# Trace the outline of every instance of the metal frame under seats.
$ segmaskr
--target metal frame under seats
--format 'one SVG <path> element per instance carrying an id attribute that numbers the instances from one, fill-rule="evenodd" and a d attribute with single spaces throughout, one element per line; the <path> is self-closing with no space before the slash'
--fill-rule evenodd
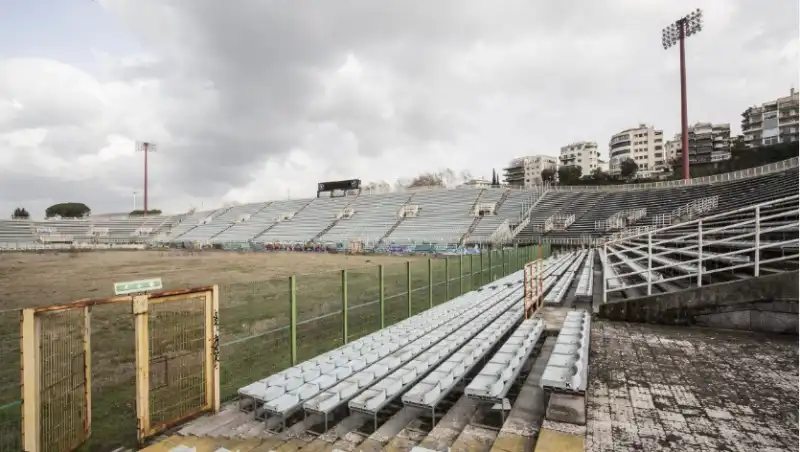
<path id="1" fill-rule="evenodd" d="M 585 393 L 587 385 L 588 365 L 591 325 L 591 315 L 585 310 L 574 310 L 567 313 L 563 326 L 556 340 L 556 344 L 542 375 L 540 384 L 543 389 L 559 391 Z"/>
<path id="2" fill-rule="evenodd" d="M 505 398 L 509 390 L 544 332 L 545 324 L 542 319 L 527 319 L 521 323 L 511 336 L 495 354 L 466 388 L 465 393 L 469 398 L 494 403 L 501 403 Z"/>

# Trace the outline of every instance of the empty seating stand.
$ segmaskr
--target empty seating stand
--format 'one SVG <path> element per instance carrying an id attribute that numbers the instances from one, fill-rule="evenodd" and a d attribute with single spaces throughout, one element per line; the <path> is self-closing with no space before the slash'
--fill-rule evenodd
<path id="1" fill-rule="evenodd" d="M 479 190 L 468 188 L 437 190 L 423 190 L 415 192 L 413 199 L 410 204 L 415 205 L 419 208 L 417 215 L 405 218 L 387 238 L 387 243 L 402 244 L 424 243 L 432 241 L 440 243 L 458 243 L 467 231 L 474 218 L 470 211 L 478 198 Z"/>
<path id="2" fill-rule="evenodd" d="M 282 424 L 288 416 L 302 407 L 308 411 L 326 415 L 358 394 L 368 394 L 355 404 L 365 410 L 375 409 L 389 397 L 388 391 L 396 389 L 391 383 L 394 374 L 402 384 L 412 377 L 408 370 L 397 372 L 439 342 L 488 310 L 511 306 L 510 292 L 521 288 L 521 271 L 486 286 L 480 291 L 470 292 L 399 323 L 264 379 L 239 389 L 240 407 L 246 411 L 251 411 L 275 425 L 276 421 Z M 377 392 L 364 392 L 382 382 Z"/>
<path id="3" fill-rule="evenodd" d="M 544 320 L 531 318 L 522 322 L 500 348 L 481 369 L 465 389 L 465 394 L 469 397 L 483 402 L 496 403 L 502 403 L 506 397 L 510 388 L 518 376 L 528 358 L 532 354 L 544 331 Z"/>
<path id="4" fill-rule="evenodd" d="M 587 386 L 588 366 L 591 326 L 590 328 L 591 317 L 588 312 L 580 310 L 574 310 L 567 313 L 563 326 L 557 337 L 556 344 L 551 354 L 540 381 L 540 386 L 546 390 L 561 392 L 585 393 Z"/>

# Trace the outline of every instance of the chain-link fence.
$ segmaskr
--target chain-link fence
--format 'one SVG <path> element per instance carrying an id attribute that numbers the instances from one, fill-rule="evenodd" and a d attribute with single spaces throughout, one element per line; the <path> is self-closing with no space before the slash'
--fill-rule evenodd
<path id="1" fill-rule="evenodd" d="M 220 370 L 220 388 L 223 401 L 233 399 L 239 387 L 407 318 L 523 268 L 524 264 L 540 257 L 539 246 L 512 249 L 485 251 L 480 254 L 439 257 L 268 280 L 219 284 Z M 92 435 L 81 451 L 105 451 L 136 444 L 136 389 L 134 320 L 128 304 L 120 303 L 93 307 L 91 319 L 92 367 Z M 0 311 L 0 409 L 0 452 L 21 451 L 20 380 L 20 311 Z M 549 245 L 541 248 L 541 257 L 550 256 Z"/>

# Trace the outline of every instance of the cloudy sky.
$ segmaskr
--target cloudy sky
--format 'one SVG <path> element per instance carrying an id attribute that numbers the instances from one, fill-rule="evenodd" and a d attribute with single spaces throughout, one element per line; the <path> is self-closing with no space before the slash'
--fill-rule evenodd
<path id="1" fill-rule="evenodd" d="M 135 140 L 155 141 L 159 147 L 150 159 L 150 206 L 175 213 L 193 206 L 209 208 L 228 203 L 314 195 L 317 181 L 360 177 L 363 181 L 388 180 L 446 167 L 488 177 L 516 155 L 556 154 L 560 146 L 579 140 L 596 140 L 604 150 L 611 134 L 642 122 L 653 123 L 671 137 L 679 128 L 678 51 L 661 49 L 661 28 L 698 6 L 705 11 L 705 29 L 688 41 L 689 119 L 730 123 L 737 133 L 743 108 L 787 94 L 798 78 L 798 0 L 597 0 L 547 1 L 513 0 L 321 0 L 308 2 L 259 0 L 4 0 L 0 20 L 0 217 L 22 205 L 38 218 L 54 202 L 86 202 L 96 213 L 131 209 L 133 192 L 142 188 L 142 155 L 135 153 Z"/>

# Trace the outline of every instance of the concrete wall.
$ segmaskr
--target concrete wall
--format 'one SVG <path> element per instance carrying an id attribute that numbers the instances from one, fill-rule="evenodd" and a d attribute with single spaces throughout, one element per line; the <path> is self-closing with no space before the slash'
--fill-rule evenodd
<path id="1" fill-rule="evenodd" d="M 757 278 L 753 278 L 675 292 L 607 303 L 599 307 L 599 316 L 613 320 L 678 325 L 700 325 L 714 327 L 794 334 L 798 334 L 798 272 L 794 271 Z"/>

